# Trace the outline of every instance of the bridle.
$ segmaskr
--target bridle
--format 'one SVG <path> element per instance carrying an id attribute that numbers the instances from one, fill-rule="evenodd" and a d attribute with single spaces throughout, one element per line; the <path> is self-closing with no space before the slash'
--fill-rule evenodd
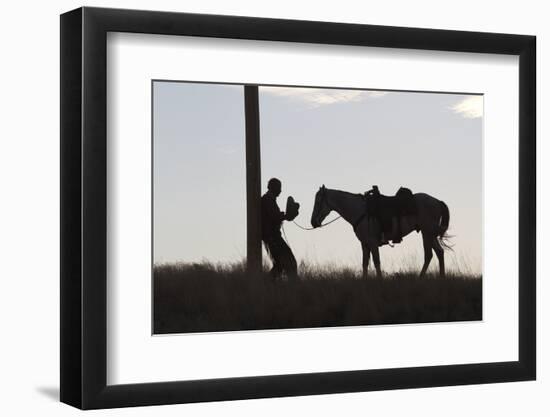
<path id="1" fill-rule="evenodd" d="M 339 216 L 324 224 L 322 224 L 317 227 L 304 227 L 299 224 L 295 221 L 292 222 L 301 229 L 304 230 L 313 230 L 319 228 L 325 227 L 338 220 L 343 217 L 340 214 Z M 328 197 L 326 195 L 326 188 L 324 188 L 320 190 L 322 194 L 321 195 L 321 199 L 319 203 L 320 204 L 322 205 L 324 203 L 331 211 L 335 209 L 330 205 L 328 201 Z"/>
<path id="2" fill-rule="evenodd" d="M 320 202 L 321 206 L 324 203 L 330 210 L 334 210 L 334 206 L 333 208 L 329 203 L 328 198 L 326 195 L 326 188 L 322 188 L 324 189 L 321 189 L 321 198 Z M 357 228 L 367 216 L 368 214 L 366 209 L 357 220 L 352 224 L 354 230 L 354 232 Z M 342 216 L 341 215 L 327 223 L 320 225 L 318 228 L 324 227 L 341 218 Z M 312 230 L 315 228 L 304 228 L 296 223 L 295 223 L 297 226 L 305 230 Z"/>

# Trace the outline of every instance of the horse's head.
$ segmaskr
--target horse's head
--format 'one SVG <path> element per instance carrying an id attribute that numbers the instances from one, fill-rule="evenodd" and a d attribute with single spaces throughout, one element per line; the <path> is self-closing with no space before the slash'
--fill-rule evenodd
<path id="1" fill-rule="evenodd" d="M 312 227 L 316 228 L 320 226 L 324 220 L 332 210 L 328 204 L 327 190 L 324 184 L 318 191 L 315 196 L 314 206 L 311 218 L 311 223 Z"/>

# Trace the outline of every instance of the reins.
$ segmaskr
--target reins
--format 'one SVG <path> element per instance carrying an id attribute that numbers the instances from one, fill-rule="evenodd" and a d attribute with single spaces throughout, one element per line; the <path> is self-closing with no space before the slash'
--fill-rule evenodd
<path id="1" fill-rule="evenodd" d="M 339 216 L 326 223 L 321 225 L 318 227 L 316 228 L 321 228 L 327 226 L 343 217 L 341 216 Z M 292 222 L 298 227 L 303 230 L 312 230 L 317 229 L 314 227 L 306 227 L 302 226 L 295 221 Z"/>
<path id="2" fill-rule="evenodd" d="M 311 227 L 310 228 L 302 226 L 295 221 L 293 219 L 293 223 L 298 227 L 303 230 L 307 231 L 317 229 L 313 227 Z M 321 228 L 327 226 L 343 217 L 339 216 L 326 223 L 319 226 L 318 228 Z M 284 237 L 285 242 L 289 245 L 289 242 L 284 229 L 284 225 L 281 225 L 281 227 Z"/>
<path id="3" fill-rule="evenodd" d="M 308 230 L 313 230 L 317 228 L 322 228 L 329 225 L 334 222 L 338 220 L 343 217 L 340 214 L 339 216 L 328 222 L 317 227 L 305 227 L 299 224 L 295 221 L 293 219 L 293 223 L 298 227 L 303 230 L 310 231 Z M 321 198 L 323 203 L 324 202 L 330 209 L 326 195 L 326 191 L 324 189 Z"/>

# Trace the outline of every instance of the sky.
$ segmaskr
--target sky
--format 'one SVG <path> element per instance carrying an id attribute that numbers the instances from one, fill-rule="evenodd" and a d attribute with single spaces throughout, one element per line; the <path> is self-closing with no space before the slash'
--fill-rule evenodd
<path id="1" fill-rule="evenodd" d="M 447 267 L 480 274 L 482 267 L 482 149 L 483 96 L 477 95 L 281 87 L 259 87 L 262 187 L 262 194 L 270 177 L 278 177 L 284 186 L 278 203 L 283 210 L 288 195 L 292 195 L 301 205 L 297 222 L 308 227 L 315 194 L 320 186 L 358 193 L 377 185 L 383 194 L 393 195 L 400 186 L 427 193 L 448 203 L 451 217 L 449 234 L 453 235 L 454 252 L 447 252 Z M 237 262 L 246 256 L 246 203 L 244 105 L 243 86 L 154 81 L 153 100 L 154 262 Z M 285 235 L 298 260 L 321 265 L 331 264 L 359 269 L 361 265 L 361 247 L 349 224 L 341 219 L 325 228 L 305 232 L 289 222 L 284 223 Z M 393 248 L 386 246 L 381 250 L 382 269 L 386 271 L 421 268 L 423 256 L 421 235 L 414 232 Z M 431 268 L 438 268 L 435 256 Z"/>

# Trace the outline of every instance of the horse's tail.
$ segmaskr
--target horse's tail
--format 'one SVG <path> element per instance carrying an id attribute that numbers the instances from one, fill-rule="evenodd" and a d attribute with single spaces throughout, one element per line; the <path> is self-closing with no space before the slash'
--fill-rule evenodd
<path id="1" fill-rule="evenodd" d="M 451 236 L 446 233 L 449 227 L 450 218 L 450 214 L 448 206 L 442 201 L 440 201 L 441 212 L 441 216 L 440 220 L 439 229 L 437 237 L 441 246 L 445 249 L 452 250 L 452 246 L 450 243 Z"/>

